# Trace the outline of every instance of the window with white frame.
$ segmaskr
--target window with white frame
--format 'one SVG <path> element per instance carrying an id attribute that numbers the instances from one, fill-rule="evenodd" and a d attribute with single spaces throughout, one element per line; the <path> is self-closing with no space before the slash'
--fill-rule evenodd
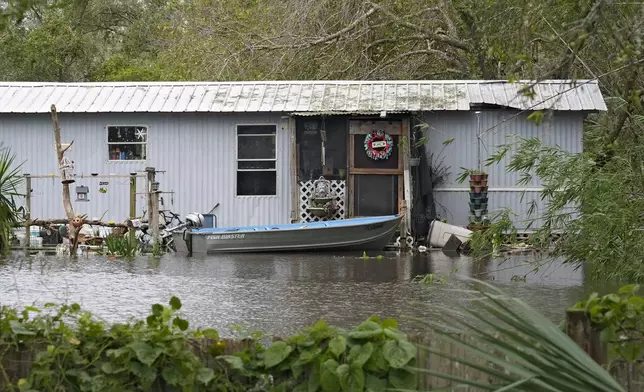
<path id="1" fill-rule="evenodd" d="M 107 126 L 108 159 L 111 161 L 139 161 L 148 159 L 147 158 L 148 127 L 141 125 L 135 126 L 131 125 Z"/>
<path id="2" fill-rule="evenodd" d="M 272 196 L 277 194 L 276 143 L 276 125 L 237 125 L 237 175 L 236 194 L 239 196 Z"/>

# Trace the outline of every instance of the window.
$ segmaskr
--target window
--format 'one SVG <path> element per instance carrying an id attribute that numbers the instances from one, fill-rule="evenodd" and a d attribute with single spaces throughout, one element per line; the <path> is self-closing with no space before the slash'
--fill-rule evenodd
<path id="1" fill-rule="evenodd" d="M 108 157 L 110 161 L 124 161 L 147 160 L 147 154 L 148 126 L 107 126 Z"/>
<path id="2" fill-rule="evenodd" d="M 271 196 L 276 195 L 277 172 L 276 169 L 276 125 L 241 125 L 237 127 L 237 196 Z"/>

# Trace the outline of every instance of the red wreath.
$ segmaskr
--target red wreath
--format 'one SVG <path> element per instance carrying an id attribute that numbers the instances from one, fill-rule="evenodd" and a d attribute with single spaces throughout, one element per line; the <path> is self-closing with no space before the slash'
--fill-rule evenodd
<path id="1" fill-rule="evenodd" d="M 381 160 L 388 159 L 391 155 L 393 151 L 393 140 L 390 135 L 381 130 L 375 130 L 365 136 L 364 146 L 366 153 L 368 157 L 374 160 Z M 376 142 L 384 142 L 385 144 L 384 148 L 380 149 L 374 148 L 373 143 Z"/>

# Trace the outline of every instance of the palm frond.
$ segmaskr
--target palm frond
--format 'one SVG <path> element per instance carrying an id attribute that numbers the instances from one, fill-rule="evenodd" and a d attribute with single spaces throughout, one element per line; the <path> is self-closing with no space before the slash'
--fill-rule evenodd
<path id="1" fill-rule="evenodd" d="M 454 385 L 470 386 L 491 391 L 541 391 L 564 392 L 582 391 L 593 392 L 623 392 L 624 390 L 612 376 L 591 358 L 557 326 L 520 299 L 511 297 L 487 283 L 467 278 L 474 283 L 478 289 L 463 291 L 464 295 L 473 295 L 464 309 L 432 309 L 435 318 L 431 321 L 415 318 L 447 342 L 464 350 L 466 354 L 459 358 L 452 353 L 441 351 L 431 347 L 420 347 L 435 355 L 449 359 L 482 374 L 494 382 L 485 384 L 469 378 L 418 367 L 414 370 L 450 381 Z"/>
<path id="2" fill-rule="evenodd" d="M 5 148 L 0 151 L 0 253 L 8 247 L 2 244 L 8 244 L 10 231 L 18 220 L 16 202 L 16 198 L 23 195 L 18 191 L 23 179 L 19 172 L 22 165 L 15 165 L 15 155 L 11 153 L 10 148 Z"/>

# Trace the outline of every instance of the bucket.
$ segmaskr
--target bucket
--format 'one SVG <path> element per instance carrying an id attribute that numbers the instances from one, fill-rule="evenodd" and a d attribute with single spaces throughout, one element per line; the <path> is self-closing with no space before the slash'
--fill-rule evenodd
<path id="1" fill-rule="evenodd" d="M 472 232 L 465 228 L 458 226 L 448 224 L 435 220 L 430 223 L 430 235 L 429 242 L 431 246 L 438 247 L 443 247 L 453 234 L 463 242 L 468 241 Z"/>

